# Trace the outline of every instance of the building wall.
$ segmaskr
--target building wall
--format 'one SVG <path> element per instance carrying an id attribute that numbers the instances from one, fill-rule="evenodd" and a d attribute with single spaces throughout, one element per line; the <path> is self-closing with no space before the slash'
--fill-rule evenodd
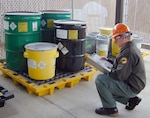
<path id="1" fill-rule="evenodd" d="M 74 5 L 74 18 L 78 18 L 87 22 L 87 32 L 97 32 L 99 31 L 99 27 L 105 26 L 106 27 L 113 27 L 115 20 L 115 0 L 110 0 L 112 1 L 108 0 L 84 0 L 81 2 L 80 2 L 81 0 L 75 0 Z M 80 12 L 80 16 L 79 14 Z"/>
<path id="2" fill-rule="evenodd" d="M 136 34 L 137 34 L 143 38 L 143 42 L 146 43 L 150 43 L 150 29 L 149 27 L 150 23 L 149 18 L 150 20 L 150 1 L 148 0 L 128 0 L 127 18 L 127 23 L 130 27 L 131 31 Z"/>

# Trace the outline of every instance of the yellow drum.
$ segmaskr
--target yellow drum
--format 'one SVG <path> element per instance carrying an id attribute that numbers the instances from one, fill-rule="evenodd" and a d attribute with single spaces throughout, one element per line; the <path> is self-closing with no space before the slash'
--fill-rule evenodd
<path id="1" fill-rule="evenodd" d="M 102 34 L 108 35 L 112 34 L 112 28 L 104 27 L 100 27 L 99 29 L 99 33 Z"/>
<path id="2" fill-rule="evenodd" d="M 50 79 L 55 76 L 55 62 L 56 58 L 60 55 L 59 54 L 57 51 L 57 45 L 52 43 L 36 42 L 37 43 L 32 43 L 25 45 L 26 52 L 25 50 L 24 55 L 24 57 L 27 58 L 28 70 L 29 77 L 36 80 L 46 80 Z"/>
<path id="3" fill-rule="evenodd" d="M 120 50 L 119 46 L 115 43 L 114 39 L 112 39 L 111 44 L 111 52 L 112 56 L 115 56 L 115 58 L 118 54 Z"/>

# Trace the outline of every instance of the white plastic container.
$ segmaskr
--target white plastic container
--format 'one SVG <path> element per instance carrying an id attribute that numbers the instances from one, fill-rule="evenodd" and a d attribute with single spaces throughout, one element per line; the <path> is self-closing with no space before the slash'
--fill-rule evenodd
<path id="1" fill-rule="evenodd" d="M 103 56 L 107 57 L 108 53 L 109 43 L 109 36 L 107 35 L 99 34 L 96 41 L 96 52 L 99 56 Z"/>
<path id="2" fill-rule="evenodd" d="M 132 37 L 133 37 L 133 41 L 138 49 L 140 50 L 141 49 L 142 41 L 142 37 L 137 36 L 139 35 L 133 34 Z"/>
<path id="3" fill-rule="evenodd" d="M 86 46 L 85 44 L 86 49 L 86 53 L 92 54 L 96 52 L 96 45 L 97 35 L 100 33 L 96 32 L 91 32 L 87 34 L 86 37 Z"/>

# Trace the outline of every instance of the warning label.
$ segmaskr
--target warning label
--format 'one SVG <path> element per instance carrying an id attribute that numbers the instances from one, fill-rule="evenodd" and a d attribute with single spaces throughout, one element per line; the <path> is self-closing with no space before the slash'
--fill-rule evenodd
<path id="1" fill-rule="evenodd" d="M 18 32 L 28 32 L 28 23 L 26 22 L 18 22 Z"/>

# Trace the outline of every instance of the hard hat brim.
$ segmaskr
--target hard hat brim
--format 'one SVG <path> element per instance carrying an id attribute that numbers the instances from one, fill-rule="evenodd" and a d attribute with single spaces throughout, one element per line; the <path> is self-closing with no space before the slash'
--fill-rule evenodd
<path id="1" fill-rule="evenodd" d="M 119 35 L 119 33 L 115 34 L 110 37 L 113 38 Z"/>

